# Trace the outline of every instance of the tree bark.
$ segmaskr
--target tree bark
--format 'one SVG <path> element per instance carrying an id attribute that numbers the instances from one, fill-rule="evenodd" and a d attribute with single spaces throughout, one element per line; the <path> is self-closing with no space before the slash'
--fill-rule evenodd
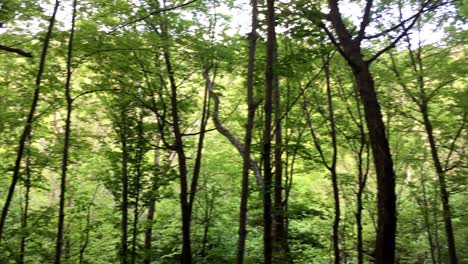
<path id="1" fill-rule="evenodd" d="M 131 263 L 135 264 L 137 259 L 137 247 L 138 225 L 138 219 L 139 209 L 140 195 L 142 171 L 142 165 L 144 153 L 145 144 L 144 140 L 143 119 L 144 114 L 142 109 L 139 114 L 137 127 L 138 133 L 136 165 L 136 176 L 134 180 L 134 186 L 135 204 L 133 209 L 132 238 L 132 252 Z"/>
<path id="2" fill-rule="evenodd" d="M 183 144 L 182 134 L 180 130 L 179 119 L 177 96 L 177 87 L 174 76 L 169 48 L 166 44 L 163 48 L 163 55 L 170 83 L 170 91 L 171 95 L 170 98 L 171 104 L 172 126 L 175 140 L 174 144 L 174 148 L 177 154 L 179 166 L 179 175 L 181 192 L 180 193 L 180 199 L 182 219 L 182 247 L 181 264 L 192 264 L 192 254 L 190 232 L 191 215 L 188 197 L 188 188 L 186 156 Z M 161 25 L 161 35 L 164 41 L 168 41 L 167 25 Z"/>
<path id="3" fill-rule="evenodd" d="M 328 118 L 330 123 L 330 134 L 332 142 L 332 148 L 333 150 L 331 163 L 329 167 L 330 172 L 332 181 L 332 186 L 333 192 L 335 213 L 334 217 L 333 230 L 334 260 L 334 264 L 339 264 L 341 259 L 340 257 L 339 238 L 340 211 L 340 207 L 339 192 L 337 174 L 336 168 L 337 162 L 337 148 L 336 127 L 334 113 L 334 109 L 332 101 L 330 78 L 329 57 L 324 62 L 324 69 L 326 80 L 326 85 L 327 101 L 329 114 Z"/>
<path id="4" fill-rule="evenodd" d="M 71 96 L 72 60 L 75 28 L 75 24 L 77 0 L 73 1 L 72 21 L 68 45 L 67 61 L 66 64 L 67 71 L 65 87 L 66 111 L 65 130 L 63 150 L 62 155 L 61 178 L 59 205 L 59 212 L 57 228 L 57 233 L 55 253 L 55 264 L 61 264 L 62 251 L 64 240 L 65 205 L 66 197 L 67 177 L 69 158 L 70 137 L 71 131 L 71 117 L 73 100 Z"/>
<path id="5" fill-rule="evenodd" d="M 353 67 L 353 71 L 364 107 L 371 148 L 372 150 L 377 177 L 377 184 L 378 192 L 377 196 L 378 202 L 378 218 L 377 233 L 375 251 L 375 262 L 385 264 L 393 264 L 395 253 L 396 220 L 396 204 L 395 181 L 395 174 L 393 170 L 393 161 L 391 156 L 388 142 L 385 133 L 385 128 L 375 90 L 373 78 L 369 70 L 369 66 L 365 64 L 358 67 Z"/>
<path id="6" fill-rule="evenodd" d="M 329 35 L 331 39 L 345 58 L 350 66 L 354 76 L 364 108 L 365 115 L 377 178 L 378 221 L 375 248 L 375 262 L 381 264 L 393 264 L 395 260 L 396 212 L 395 174 L 393 168 L 393 161 L 390 153 L 389 144 L 385 132 L 385 127 L 375 89 L 374 81 L 368 65 L 373 61 L 391 46 L 388 47 L 375 54 L 371 59 L 365 62 L 361 49 L 361 42 L 363 38 L 365 29 L 368 24 L 370 17 L 370 10 L 372 6 L 372 1 L 368 0 L 366 6 L 366 10 L 357 38 L 353 37 L 346 27 L 340 13 L 337 0 L 328 0 L 330 11 L 328 18 L 331 22 L 338 37 L 339 43 L 334 39 L 333 35 Z M 327 30 L 323 23 L 321 27 Z M 393 41 L 398 41 L 400 36 Z"/>
<path id="7" fill-rule="evenodd" d="M 26 251 L 26 240 L 28 236 L 27 231 L 29 212 L 30 193 L 31 187 L 31 159 L 30 161 L 31 155 L 30 151 L 31 143 L 31 139 L 29 135 L 28 143 L 28 147 L 26 155 L 26 162 L 25 166 L 26 174 L 25 188 L 26 188 L 24 197 L 25 201 L 24 210 L 22 215 L 21 224 L 21 234 L 20 247 L 20 251 L 17 262 L 19 264 L 25 264 L 24 260 Z"/>
<path id="8" fill-rule="evenodd" d="M 125 99 L 121 99 L 123 100 L 120 111 L 120 117 L 119 132 L 121 148 L 121 182 L 122 186 L 121 209 L 121 230 L 120 253 L 119 251 L 120 259 L 121 264 L 128 264 L 128 214 L 129 198 L 128 189 L 129 185 L 128 170 L 129 155 L 128 138 L 127 132 L 128 128 L 128 111 Z"/>
<path id="9" fill-rule="evenodd" d="M 458 258 L 457 258 L 455 241 L 451 217 L 451 211 L 449 201 L 449 194 L 446 185 L 445 172 L 443 168 L 439 158 L 438 151 L 434 138 L 432 125 L 429 118 L 428 111 L 428 107 L 424 99 L 424 103 L 420 105 L 420 109 L 423 116 L 424 125 L 429 143 L 432 157 L 435 169 L 438 177 L 440 192 L 441 199 L 443 212 L 443 216 L 445 227 L 445 232 L 446 232 L 450 263 L 454 264 L 458 263 Z"/>
<path id="10" fill-rule="evenodd" d="M 55 18 L 57 13 L 60 2 L 59 0 L 56 0 L 53 12 L 49 20 L 48 30 L 46 34 L 39 64 L 39 68 L 36 76 L 34 93 L 32 102 L 29 113 L 27 117 L 26 123 L 22 133 L 19 141 L 19 145 L 16 159 L 13 171 L 12 181 L 8 192 L 7 197 L 3 206 L 2 213 L 0 217 L 0 242 L 1 244 L 4 228 L 5 223 L 8 213 L 9 209 L 14 193 L 15 187 L 20 176 L 21 163 L 27 139 L 31 132 L 36 110 L 39 101 L 40 91 L 40 87 L 44 70 L 45 68 L 47 52 L 49 47 L 49 43 L 52 37 L 52 33 L 55 22 Z"/>
<path id="11" fill-rule="evenodd" d="M 252 0 L 251 4 L 252 6 L 252 22 L 251 31 L 249 37 L 249 57 L 247 73 L 247 85 L 246 98 L 248 107 L 247 112 L 247 119 L 244 142 L 243 163 L 241 189 L 241 195 L 239 219 L 237 250 L 236 263 L 239 264 L 244 264 L 245 246 L 247 234 L 247 214 L 248 206 L 249 184 L 249 172 L 251 159 L 250 155 L 255 113 L 254 90 L 254 79 L 255 59 L 257 38 L 258 16 L 257 0 Z"/>
<path id="12" fill-rule="evenodd" d="M 276 73 L 274 74 L 273 93 L 274 125 L 274 134 L 275 138 L 274 149 L 274 187 L 273 232 L 273 263 L 287 263 L 289 258 L 288 253 L 288 243 L 285 228 L 285 208 L 283 202 L 283 188 L 282 184 L 283 170 L 283 162 L 282 158 L 283 148 L 282 122 L 281 101 L 281 92 L 279 86 L 279 79 Z M 277 44 L 275 28 L 275 24 L 274 22 L 273 27 L 272 39 L 274 62 L 276 65 L 277 57 Z M 274 13 L 274 8 L 272 13 L 273 19 L 275 22 Z"/>
<path id="13" fill-rule="evenodd" d="M 158 187 L 159 169 L 160 163 L 159 142 L 158 138 L 156 142 L 156 147 L 154 151 L 154 166 L 155 166 L 151 191 L 149 205 L 148 203 L 147 225 L 145 231 L 145 238 L 144 243 L 145 253 L 144 264 L 150 264 L 152 260 L 152 256 L 151 252 L 152 248 L 152 238 L 153 224 L 156 205 L 156 196 L 155 192 L 157 191 Z"/>

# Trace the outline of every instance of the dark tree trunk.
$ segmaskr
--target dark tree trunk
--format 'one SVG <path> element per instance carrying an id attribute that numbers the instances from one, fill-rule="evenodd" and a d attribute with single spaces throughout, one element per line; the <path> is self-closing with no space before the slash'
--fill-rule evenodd
<path id="1" fill-rule="evenodd" d="M 322 146 L 315 130 L 313 122 L 309 113 L 307 100 L 304 96 L 304 106 L 303 106 L 306 117 L 306 121 L 311 133 L 315 147 L 323 164 L 330 173 L 332 184 L 334 207 L 334 215 L 332 240 L 333 246 L 334 263 L 339 264 L 341 261 L 341 257 L 339 245 L 339 235 L 340 213 L 341 215 L 340 207 L 338 177 L 336 169 L 337 163 L 337 136 L 333 104 L 331 90 L 329 61 L 330 63 L 330 55 L 327 55 L 327 57 L 323 59 L 323 65 L 326 81 L 326 93 L 327 99 L 328 115 L 322 114 L 323 120 L 328 120 L 330 129 L 329 134 L 331 141 L 332 153 L 331 160 L 327 162 Z M 322 103 L 317 101 L 317 105 Z"/>
<path id="2" fill-rule="evenodd" d="M 144 139 L 143 120 L 143 116 L 144 114 L 142 110 L 141 111 L 137 125 L 138 135 L 137 147 L 136 168 L 136 176 L 134 180 L 134 188 L 135 202 L 133 214 L 132 241 L 132 249 L 131 253 L 132 253 L 131 263 L 134 264 L 136 263 L 137 255 L 137 247 L 138 225 L 139 203 L 140 199 L 140 195 L 141 183 L 140 183 L 142 175 L 142 165 L 144 153 L 145 145 Z"/>
<path id="3" fill-rule="evenodd" d="M 62 249 L 64 241 L 64 232 L 66 191 L 67 183 L 67 177 L 69 158 L 70 137 L 71 131 L 71 117 L 73 100 L 71 96 L 72 59 L 75 23 L 77 0 L 73 0 L 72 22 L 68 46 L 67 62 L 66 63 L 67 73 L 65 86 L 66 112 L 65 129 L 64 142 L 62 156 L 61 179 L 59 206 L 59 212 L 57 228 L 57 233 L 55 253 L 55 263 L 60 264 L 62 256 Z"/>
<path id="4" fill-rule="evenodd" d="M 421 208 L 422 215 L 423 213 L 424 224 L 426 231 L 430 250 L 431 258 L 433 264 L 438 264 L 437 260 L 435 256 L 434 244 L 433 239 L 431 227 L 431 224 L 429 216 L 427 196 L 426 187 L 426 180 L 423 172 L 421 180 L 421 189 L 422 199 L 417 199 L 418 203 Z"/>
<path id="5" fill-rule="evenodd" d="M 121 227 L 120 256 L 120 262 L 123 264 L 128 264 L 128 216 L 129 196 L 128 183 L 129 185 L 128 170 L 129 154 L 128 141 L 127 143 L 128 137 L 127 133 L 128 127 L 128 110 L 126 105 L 125 99 L 121 99 L 123 100 L 121 108 L 119 130 L 120 141 L 121 147 L 121 182 L 122 186 L 121 209 Z"/>
<path id="6" fill-rule="evenodd" d="M 190 232 L 191 215 L 188 197 L 188 186 L 186 157 L 183 144 L 182 135 L 179 124 L 179 118 L 177 96 L 177 87 L 174 76 L 169 48 L 166 44 L 163 49 L 163 54 L 170 83 L 172 126 L 175 139 L 174 148 L 177 154 L 179 166 L 180 189 L 181 187 L 180 199 L 182 219 L 182 247 L 181 264 L 192 264 L 192 254 Z M 164 40 L 168 40 L 167 30 L 166 25 L 162 25 L 162 36 Z"/>
<path id="7" fill-rule="evenodd" d="M 447 190 L 445 176 L 445 172 L 443 168 L 439 158 L 438 151 L 434 138 L 432 125 L 429 118 L 428 111 L 428 107 L 425 101 L 420 105 L 420 109 L 423 116 L 423 120 L 431 151 L 431 153 L 434 165 L 438 178 L 442 205 L 446 236 L 447 236 L 447 242 L 449 254 L 450 263 L 454 264 L 458 263 L 454 234 L 452 224 L 451 215 L 451 211 L 449 203 L 449 194 Z"/>
<path id="8" fill-rule="evenodd" d="M 282 123 L 281 100 L 281 94 L 279 86 L 279 81 L 277 75 L 274 75 L 273 94 L 274 122 L 274 134 L 275 138 L 274 151 L 274 198 L 273 221 L 273 263 L 286 263 L 288 260 L 288 244 L 286 239 L 285 224 L 285 219 L 284 221 L 285 214 L 283 200 L 283 187 L 282 183 L 283 171 L 283 162 L 282 158 L 283 148 Z M 272 45 L 274 45 L 274 64 L 277 60 L 277 48 L 276 33 L 274 32 Z"/>
<path id="9" fill-rule="evenodd" d="M 149 203 L 148 205 L 147 224 L 145 231 L 145 238 L 144 243 L 145 253 L 144 264 L 150 264 L 152 260 L 152 252 L 151 254 L 152 246 L 152 240 L 153 224 L 156 205 L 156 196 L 155 192 L 157 191 L 158 187 L 159 170 L 160 162 L 159 144 L 159 140 L 157 140 L 156 145 L 154 152 L 154 166 L 155 166 L 151 191 Z"/>
<path id="10" fill-rule="evenodd" d="M 2 213 L 0 217 L 0 244 L 2 237 L 5 223 L 13 196 L 16 184 L 20 177 L 21 163 L 27 139 L 31 132 L 32 128 L 32 124 L 35 116 L 35 112 L 38 104 L 40 92 L 40 87 L 43 73 L 45 68 L 47 52 L 49 47 L 49 43 L 51 39 L 52 35 L 53 28 L 55 23 L 55 19 L 60 2 L 56 0 L 53 12 L 50 18 L 49 23 L 48 30 L 45 37 L 40 60 L 39 64 L 39 68 L 36 76 L 34 93 L 32 102 L 30 110 L 27 117 L 26 123 L 20 138 L 19 143 L 15 164 L 13 170 L 12 182 L 11 182 L 7 197 L 3 206 Z"/>
<path id="11" fill-rule="evenodd" d="M 249 57 L 247 73 L 247 88 L 246 97 L 248 109 L 246 128 L 244 142 L 243 165 L 242 174 L 241 195 L 239 221 L 238 236 L 237 251 L 236 264 L 244 264 L 245 245 L 247 234 L 247 214 L 248 206 L 249 184 L 250 155 L 255 113 L 254 90 L 254 77 L 256 46 L 257 38 L 258 16 L 257 0 L 252 0 L 251 4 L 252 6 L 252 25 L 249 37 Z"/>
<path id="12" fill-rule="evenodd" d="M 367 1 L 365 12 L 358 34 L 354 37 L 346 27 L 339 10 L 337 0 L 328 0 L 330 11 L 328 19 L 330 20 L 338 37 L 338 42 L 334 37 L 327 29 L 324 24 L 320 25 L 327 31 L 329 36 L 338 49 L 342 56 L 346 59 L 352 70 L 363 105 L 375 167 L 377 179 L 378 220 L 377 229 L 377 234 L 375 248 L 375 263 L 384 264 L 393 264 L 395 259 L 396 211 L 395 174 L 393 168 L 393 161 L 390 152 L 388 140 L 385 133 L 385 127 L 382 116 L 375 89 L 374 81 L 369 69 L 369 64 L 394 45 L 401 37 L 401 35 L 394 40 L 391 45 L 379 51 L 373 56 L 369 60 L 365 61 L 361 50 L 361 42 L 365 34 L 365 30 L 370 20 L 370 11 L 372 7 L 372 0 Z"/>
<path id="13" fill-rule="evenodd" d="M 266 63 L 265 76 L 265 90 L 264 113 L 264 121 L 263 146 L 262 157 L 263 161 L 264 173 L 263 209 L 264 231 L 263 237 L 264 247 L 264 264 L 272 264 L 273 243 L 272 228 L 272 201 L 271 197 L 272 187 L 272 164 L 271 160 L 272 138 L 272 117 L 273 95 L 275 80 L 275 75 L 274 71 L 275 65 L 275 53 L 276 49 L 275 45 L 276 41 L 275 26 L 275 11 L 274 0 L 267 0 L 266 22 L 267 26 Z"/>
<path id="14" fill-rule="evenodd" d="M 411 66 L 414 73 L 417 77 L 417 85 L 419 89 L 419 94 L 416 96 L 411 92 L 401 78 L 401 74 L 398 70 L 395 64 L 395 59 L 391 55 L 392 65 L 391 69 L 395 74 L 400 85 L 407 94 L 419 107 L 421 113 L 426 134 L 429 142 L 431 154 L 435 169 L 438 179 L 443 212 L 443 216 L 447 240 L 450 263 L 458 263 L 454 236 L 451 217 L 451 211 L 449 203 L 449 194 L 447 190 L 445 176 L 445 169 L 441 163 L 439 156 L 438 151 L 433 132 L 432 124 L 429 115 L 429 99 L 426 93 L 426 86 L 424 76 L 424 71 L 422 53 L 423 49 L 420 42 L 416 50 L 411 49 L 411 38 L 406 34 L 406 41 L 408 45 L 408 50 Z M 418 25 L 419 32 L 421 30 L 419 23 Z M 455 139 L 458 137 L 458 134 Z"/>
<path id="15" fill-rule="evenodd" d="M 329 169 L 331 176 L 334 201 L 335 215 L 334 214 L 333 233 L 334 257 L 334 263 L 339 264 L 340 262 L 339 234 L 340 214 L 340 206 L 339 193 L 337 173 L 336 169 L 337 161 L 337 146 L 336 129 L 334 113 L 334 109 L 332 101 L 331 87 L 330 80 L 330 71 L 329 64 L 330 58 L 327 58 L 324 62 L 324 69 L 326 80 L 326 85 L 327 101 L 329 114 L 328 118 L 330 123 L 330 134 L 332 141 L 332 148 L 333 150 L 331 163 Z"/>
<path id="16" fill-rule="evenodd" d="M 30 161 L 31 156 L 30 152 L 31 142 L 31 138 L 29 135 L 28 145 L 25 168 L 26 173 L 25 188 L 26 188 L 24 197 L 25 201 L 24 210 L 22 215 L 21 224 L 21 234 L 20 247 L 20 251 L 17 262 L 19 264 L 25 264 L 24 260 L 26 251 L 26 240 L 28 236 L 27 231 L 29 212 L 30 193 L 31 187 L 31 159 Z"/>
<path id="17" fill-rule="evenodd" d="M 375 262 L 381 264 L 393 264 L 395 255 L 396 217 L 395 175 L 393 169 L 393 161 L 391 156 L 388 142 L 385 133 L 385 129 L 380 108 L 375 90 L 373 79 L 367 64 L 363 63 L 359 66 L 353 64 L 352 68 L 364 107 L 371 148 L 373 155 L 377 177 L 377 184 L 378 192 L 377 196 L 378 202 L 378 218 L 377 233 L 375 251 Z"/>
<path id="18" fill-rule="evenodd" d="M 84 256 L 86 250 L 89 244 L 89 235 L 91 228 L 91 210 L 92 204 L 93 204 L 96 197 L 98 191 L 99 185 L 96 188 L 92 198 L 89 204 L 88 203 L 86 218 L 86 226 L 84 232 L 84 242 L 83 240 L 80 246 L 79 257 L 79 262 L 80 264 L 84 264 L 85 261 Z"/>
<path id="19" fill-rule="evenodd" d="M 364 167 L 363 154 L 365 149 L 368 154 L 368 147 L 365 133 L 362 124 L 359 124 L 360 134 L 360 146 L 359 150 L 357 154 L 358 172 L 358 190 L 356 194 L 356 213 L 357 243 L 358 264 L 364 264 L 364 259 L 363 255 L 364 251 L 363 249 L 362 218 L 363 204 L 362 199 L 366 184 L 368 172 L 368 161 L 366 162 L 367 166 L 366 170 Z"/>

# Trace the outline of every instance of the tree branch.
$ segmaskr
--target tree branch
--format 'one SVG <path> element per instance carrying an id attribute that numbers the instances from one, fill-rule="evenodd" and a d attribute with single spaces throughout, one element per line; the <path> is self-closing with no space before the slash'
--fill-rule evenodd
<path id="1" fill-rule="evenodd" d="M 175 6 L 157 10 L 151 12 L 144 16 L 131 21 L 125 23 L 116 27 L 106 34 L 111 34 L 119 29 L 138 22 L 145 20 L 150 17 L 157 14 L 173 10 L 187 6 L 197 1 L 198 0 L 192 0 L 185 3 Z"/>
<path id="2" fill-rule="evenodd" d="M 366 3 L 366 5 L 362 21 L 360 25 L 360 29 L 358 35 L 356 39 L 356 41 L 360 42 L 364 38 L 365 32 L 366 27 L 369 25 L 370 21 L 371 14 L 370 13 L 373 4 L 373 0 L 368 0 Z"/>
<path id="3" fill-rule="evenodd" d="M 21 49 L 5 46 L 0 44 L 0 50 L 4 50 L 4 51 L 16 53 L 24 57 L 32 58 L 33 57 L 31 53 L 29 52 L 27 52 Z"/>

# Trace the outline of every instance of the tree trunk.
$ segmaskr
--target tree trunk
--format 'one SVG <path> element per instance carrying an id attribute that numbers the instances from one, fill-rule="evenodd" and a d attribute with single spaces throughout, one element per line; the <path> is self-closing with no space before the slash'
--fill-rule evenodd
<path id="1" fill-rule="evenodd" d="M 44 70 L 45 69 L 46 57 L 52 35 L 53 28 L 55 23 L 55 19 L 58 9 L 60 2 L 59 0 L 56 0 L 53 12 L 50 18 L 49 23 L 48 30 L 44 40 L 44 43 L 39 64 L 39 68 L 36 76 L 34 93 L 32 102 L 31 107 L 29 113 L 27 117 L 26 123 L 22 133 L 19 141 L 19 145 L 16 159 L 13 171 L 12 181 L 8 192 L 7 197 L 3 206 L 2 213 L 0 217 L 0 244 L 3 235 L 4 227 L 8 212 L 13 196 L 16 184 L 20 177 L 20 173 L 21 163 L 27 139 L 31 132 L 36 109 L 38 104 L 40 92 L 40 87 Z"/>
<path id="2" fill-rule="evenodd" d="M 69 158 L 70 137 L 71 131 L 71 117 L 73 102 L 71 95 L 72 61 L 75 24 L 77 0 L 73 0 L 72 22 L 68 46 L 67 62 L 66 63 L 67 73 L 65 87 L 66 111 L 65 130 L 63 150 L 62 155 L 61 178 L 59 206 L 59 212 L 57 229 L 57 233 L 55 255 L 55 264 L 61 264 L 62 250 L 64 239 L 65 205 L 66 197 L 67 177 Z"/>
<path id="3" fill-rule="evenodd" d="M 378 221 L 377 228 L 377 234 L 375 248 L 375 263 L 382 264 L 393 264 L 395 256 L 396 219 L 396 208 L 395 175 L 393 168 L 393 161 L 390 152 L 388 140 L 385 133 L 385 127 L 382 116 L 375 89 L 374 81 L 368 65 L 389 48 L 393 47 L 391 45 L 375 54 L 370 60 L 365 61 L 361 50 L 361 42 L 365 32 L 364 31 L 368 23 L 372 1 L 370 0 L 366 2 L 366 9 L 358 35 L 354 37 L 346 27 L 339 10 L 337 0 L 328 0 L 330 12 L 328 17 L 332 24 L 338 37 L 339 44 L 334 38 L 332 34 L 328 34 L 339 51 L 351 67 L 364 108 L 365 115 L 377 178 Z M 399 37 L 394 40 L 399 41 Z M 324 25 L 321 26 L 326 29 Z"/>
<path id="4" fill-rule="evenodd" d="M 182 219 L 182 247 L 181 264 L 192 264 L 192 256 L 190 232 L 191 215 L 188 197 L 188 187 L 186 157 L 183 144 L 182 134 L 180 130 L 177 96 L 177 87 L 174 76 L 169 48 L 166 44 L 163 48 L 163 54 L 170 83 L 172 126 L 175 139 L 174 148 L 177 154 L 179 166 L 179 170 L 180 186 L 181 190 L 180 195 L 180 199 Z M 164 40 L 168 40 L 167 30 L 166 25 L 162 25 L 161 33 Z"/>
<path id="5" fill-rule="evenodd" d="M 373 155 L 377 177 L 377 184 L 378 192 L 377 196 L 378 202 L 378 221 L 375 251 L 375 262 L 381 264 L 393 264 L 395 255 L 396 217 L 395 175 L 393 169 L 393 161 L 391 156 L 388 142 L 385 133 L 385 128 L 375 90 L 373 78 L 369 70 L 369 66 L 363 62 L 358 66 L 356 65 L 352 66 L 353 71 L 360 94 L 361 99 L 363 103 L 371 147 Z"/>
<path id="6" fill-rule="evenodd" d="M 288 251 L 288 244 L 286 239 L 285 224 L 285 214 L 283 200 L 283 185 L 282 187 L 283 167 L 282 155 L 283 149 L 282 126 L 281 99 L 281 93 L 279 87 L 278 75 L 274 75 L 273 94 L 273 101 L 275 129 L 274 160 L 274 165 L 275 169 L 274 174 L 274 191 L 273 230 L 273 263 L 284 263 L 288 262 L 289 256 L 287 255 Z M 274 58 L 275 64 L 277 59 L 277 48 L 276 33 L 273 40 L 274 50 Z"/>
<path id="7" fill-rule="evenodd" d="M 247 231 L 247 214 L 248 206 L 249 184 L 249 173 L 251 157 L 250 156 L 255 113 L 254 90 L 254 77 L 256 46 L 257 38 L 258 16 L 257 0 L 252 0 L 251 4 L 252 6 L 252 22 L 251 31 L 249 37 L 249 57 L 247 73 L 247 85 L 246 98 L 248 107 L 247 114 L 247 119 L 244 142 L 243 165 L 242 174 L 241 195 L 239 219 L 238 238 L 236 264 L 244 264 L 245 246 Z"/>
<path id="8" fill-rule="evenodd" d="M 152 248 L 152 237 L 153 225 L 156 203 L 156 196 L 155 192 L 157 191 L 158 187 L 159 169 L 160 163 L 159 142 L 159 138 L 156 142 L 156 147 L 154 151 L 154 163 L 155 167 L 151 191 L 149 205 L 148 204 L 147 224 L 145 232 L 145 239 L 144 243 L 145 253 L 144 264 L 150 264 L 152 260 L 152 256 L 151 252 Z"/>
<path id="9" fill-rule="evenodd" d="M 436 257 L 435 258 L 434 244 L 432 236 L 431 225 L 429 218 L 428 205 L 426 189 L 426 180 L 423 172 L 421 176 L 422 176 L 421 181 L 422 200 L 418 201 L 421 208 L 421 211 L 423 215 L 424 223 L 427 235 L 430 251 L 432 263 L 434 264 L 438 263 Z"/>
<path id="10" fill-rule="evenodd" d="M 120 253 L 120 262 L 123 264 L 128 264 L 128 207 L 129 203 L 128 198 L 128 173 L 129 151 L 127 142 L 128 138 L 127 131 L 128 129 L 127 118 L 128 111 L 127 106 L 120 106 L 122 107 L 120 115 L 120 124 L 119 133 L 122 153 L 121 154 L 121 165 L 122 163 L 121 174 L 122 193 L 121 202 L 121 230 Z M 122 103 L 125 104 L 125 102 Z"/>
<path id="11" fill-rule="evenodd" d="M 456 249 L 454 234 L 452 224 L 451 215 L 451 211 L 449 203 L 449 194 L 447 190 L 445 176 L 445 172 L 443 168 L 439 158 L 438 151 L 434 138 L 432 125 L 429 118 L 428 111 L 428 107 L 425 101 L 420 105 L 420 109 L 423 116 L 424 125 L 430 146 L 432 158 L 434 163 L 434 165 L 438 178 L 442 205 L 446 236 L 447 236 L 447 242 L 449 254 L 450 263 L 454 264 L 458 263 Z"/>
<path id="12" fill-rule="evenodd" d="M 31 142 L 31 136 L 29 136 L 28 143 L 28 147 L 26 155 L 26 165 L 25 163 L 26 176 L 25 187 L 26 187 L 24 199 L 25 199 L 25 203 L 21 221 L 21 230 L 20 251 L 19 256 L 17 262 L 19 264 L 24 264 L 24 261 L 26 249 L 27 230 L 29 213 L 30 192 L 31 188 L 31 162 L 30 158 L 31 156 L 30 152 Z"/>
<path id="13" fill-rule="evenodd" d="M 263 213 L 264 227 L 263 241 L 264 243 L 264 264 L 272 264 L 272 259 L 273 248 L 272 239 L 272 199 L 271 201 L 272 181 L 271 153 L 272 145 L 272 117 L 273 95 L 275 80 L 275 75 L 274 71 L 275 67 L 275 48 L 276 38 L 275 29 L 274 0 L 267 0 L 267 9 L 266 13 L 267 29 L 266 59 L 265 80 L 264 122 L 263 145 L 263 150 L 262 154 L 264 171 Z"/>
<path id="14" fill-rule="evenodd" d="M 80 247 L 79 256 L 79 262 L 80 264 L 84 264 L 85 260 L 84 258 L 84 254 L 89 244 L 89 235 L 91 228 L 91 210 L 92 204 L 93 204 L 96 197 L 98 191 L 99 185 L 97 185 L 92 198 L 89 204 L 88 204 L 86 216 L 86 226 L 84 232 L 84 240 Z"/>
<path id="15" fill-rule="evenodd" d="M 326 85 L 327 101 L 329 114 L 328 118 L 330 123 L 330 127 L 331 129 L 330 134 L 332 141 L 332 148 L 333 150 L 331 163 L 329 169 L 331 176 L 334 201 L 334 207 L 335 211 L 333 227 L 333 234 L 334 256 L 334 263 L 339 264 L 340 262 L 339 234 L 340 212 L 340 205 L 338 183 L 336 167 L 337 161 L 337 148 L 336 129 L 334 113 L 334 109 L 332 101 L 331 87 L 330 80 L 330 75 L 329 62 L 330 58 L 327 58 L 324 62 L 324 69 L 326 80 Z"/>
<path id="16" fill-rule="evenodd" d="M 139 204 L 140 196 L 140 182 L 142 175 L 142 166 L 145 144 L 144 140 L 143 119 L 144 112 L 141 110 L 137 126 L 138 134 L 137 150 L 136 165 L 136 176 L 134 180 L 134 188 L 135 202 L 133 214 L 132 245 L 132 249 L 131 253 L 132 253 L 131 263 L 134 264 L 136 263 L 137 255 L 137 247 L 138 225 Z"/>

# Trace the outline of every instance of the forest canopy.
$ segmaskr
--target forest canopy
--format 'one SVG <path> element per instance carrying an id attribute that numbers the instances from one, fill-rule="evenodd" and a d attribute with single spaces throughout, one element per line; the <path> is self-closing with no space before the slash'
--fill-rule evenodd
<path id="1" fill-rule="evenodd" d="M 320 0 L 227 0 L 1 0 L 0 5 L 0 255 L 0 263 L 103 263 L 175 263 L 356 264 L 431 263 L 468 263 L 467 117 L 468 109 L 467 76 L 467 2 L 459 0 Z"/>

